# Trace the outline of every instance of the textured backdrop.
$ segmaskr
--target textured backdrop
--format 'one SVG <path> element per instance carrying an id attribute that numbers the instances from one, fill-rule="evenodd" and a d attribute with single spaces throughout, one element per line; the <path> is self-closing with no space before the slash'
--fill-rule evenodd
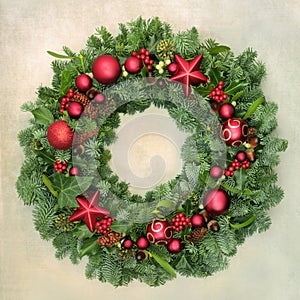
<path id="1" fill-rule="evenodd" d="M 299 113 L 299 100 L 300 89 L 298 72 L 300 61 L 300 3 L 296 0 L 209 1 L 133 0 L 128 1 L 28 0 L 1 0 L 0 18 L 1 42 L 0 57 L 1 73 L 1 147 L 0 250 L 0 299 L 6 300 L 91 299 L 194 299 L 258 299 L 299 299 L 300 256 L 299 227 L 300 223 L 299 186 Z M 76 51 L 83 48 L 87 37 L 93 33 L 95 28 L 104 25 L 113 33 L 117 33 L 117 24 L 134 19 L 140 15 L 146 18 L 156 15 L 173 25 L 174 31 L 183 30 L 195 25 L 203 38 L 211 37 L 230 46 L 237 55 L 249 45 L 258 51 L 260 59 L 266 63 L 268 76 L 263 85 L 267 99 L 278 103 L 280 108 L 278 115 L 280 126 L 276 133 L 289 140 L 289 149 L 281 156 L 282 162 L 278 169 L 280 185 L 285 189 L 286 195 L 282 203 L 270 212 L 273 222 L 271 229 L 265 233 L 251 237 L 238 250 L 238 254 L 232 259 L 229 269 L 206 279 L 193 279 L 179 278 L 160 288 L 150 288 L 136 281 L 128 286 L 116 289 L 107 284 L 102 284 L 84 279 L 84 263 L 74 267 L 68 260 L 56 261 L 51 243 L 41 241 L 38 234 L 34 229 L 31 217 L 31 208 L 25 207 L 18 201 L 14 186 L 24 156 L 16 140 L 17 131 L 26 126 L 30 114 L 20 113 L 19 105 L 26 101 L 35 99 L 35 90 L 38 85 L 50 85 L 52 74 L 50 67 L 51 58 L 45 51 L 50 50 L 60 52 L 63 44 Z"/>

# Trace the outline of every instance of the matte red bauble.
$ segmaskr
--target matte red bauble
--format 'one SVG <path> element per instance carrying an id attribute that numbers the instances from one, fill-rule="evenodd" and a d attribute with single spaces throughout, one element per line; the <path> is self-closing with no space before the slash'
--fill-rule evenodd
<path id="1" fill-rule="evenodd" d="M 244 120 L 236 118 L 231 118 L 227 120 L 227 121 L 223 123 L 221 130 L 221 135 L 226 144 L 230 146 L 238 146 L 242 144 L 246 141 L 248 132 L 248 126 L 246 122 Z"/>
<path id="2" fill-rule="evenodd" d="M 245 152 L 243 151 L 239 151 L 236 155 L 236 159 L 240 162 L 242 162 L 246 160 L 247 156 Z"/>
<path id="3" fill-rule="evenodd" d="M 67 110 L 70 117 L 73 118 L 78 119 L 81 115 L 84 109 L 81 103 L 77 102 L 70 102 L 68 107 Z"/>
<path id="4" fill-rule="evenodd" d="M 150 243 L 152 243 L 156 245 L 164 245 L 168 244 L 171 240 L 173 235 L 173 227 L 168 221 L 163 219 L 163 220 L 156 219 L 151 222 L 147 227 L 147 239 L 148 239 Z"/>
<path id="5" fill-rule="evenodd" d="M 228 119 L 233 117 L 235 113 L 235 107 L 230 103 L 225 103 L 223 104 L 222 104 L 219 110 L 219 115 L 222 117 L 220 118 Z"/>
<path id="6" fill-rule="evenodd" d="M 174 253 L 179 253 L 181 251 L 182 247 L 181 241 L 177 238 L 175 238 L 171 240 L 167 247 L 167 248 L 170 252 L 176 254 Z"/>
<path id="7" fill-rule="evenodd" d="M 59 150 L 64 150 L 69 149 L 72 145 L 74 133 L 69 126 L 66 121 L 62 120 L 58 120 L 51 124 L 48 129 L 47 134 L 47 138 L 50 144 L 50 145 Z"/>
<path id="8" fill-rule="evenodd" d="M 85 74 L 78 75 L 75 82 L 76 86 L 80 91 L 85 92 L 91 88 L 92 84 L 92 80 L 89 76 Z"/>
<path id="9" fill-rule="evenodd" d="M 143 237 L 139 237 L 136 242 L 137 247 L 142 250 L 148 248 L 149 244 L 149 242 L 146 237 L 142 236 Z"/>
<path id="10" fill-rule="evenodd" d="M 130 239 L 125 239 L 122 244 L 122 246 L 126 249 L 131 249 L 133 246 L 133 241 Z"/>
<path id="11" fill-rule="evenodd" d="M 121 73 L 121 67 L 118 60 L 114 57 L 106 54 L 106 55 L 99 56 L 94 62 L 92 68 L 92 72 L 94 77 L 98 82 L 103 84 L 108 85 L 115 83 L 118 79 Z"/>
<path id="12" fill-rule="evenodd" d="M 215 179 L 216 179 L 220 178 L 223 174 L 223 169 L 219 166 L 213 166 L 210 170 L 210 176 Z"/>
<path id="13" fill-rule="evenodd" d="M 71 167 L 69 171 L 70 176 L 78 176 L 80 173 L 80 171 L 78 167 Z"/>
<path id="14" fill-rule="evenodd" d="M 229 196 L 223 189 L 219 188 L 215 188 L 210 190 L 205 194 L 203 202 L 204 207 L 208 213 L 215 216 L 223 214 L 227 211 L 230 205 L 230 200 Z"/>
<path id="15" fill-rule="evenodd" d="M 191 220 L 192 226 L 197 227 L 201 227 L 205 225 L 205 221 L 203 216 L 199 214 L 194 214 L 191 218 Z"/>
<path id="16" fill-rule="evenodd" d="M 95 95 L 94 99 L 95 103 L 98 103 L 99 104 L 105 101 L 105 95 L 101 93 L 99 93 Z"/>
<path id="17" fill-rule="evenodd" d="M 124 66 L 126 71 L 131 74 L 135 74 L 141 71 L 143 65 L 141 60 L 135 57 L 130 57 L 126 59 Z"/>
<path id="18" fill-rule="evenodd" d="M 175 75 L 178 71 L 179 69 L 177 64 L 176 63 L 173 63 L 169 64 L 167 68 L 169 73 L 172 75 Z"/>

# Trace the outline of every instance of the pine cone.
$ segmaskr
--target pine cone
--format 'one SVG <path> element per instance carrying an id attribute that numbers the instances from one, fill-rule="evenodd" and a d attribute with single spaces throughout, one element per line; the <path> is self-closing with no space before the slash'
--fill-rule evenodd
<path id="1" fill-rule="evenodd" d="M 90 138 L 91 138 L 97 134 L 98 134 L 99 129 L 97 126 L 93 131 L 89 132 L 85 132 L 78 134 L 76 134 L 75 140 L 75 144 L 83 144 L 84 142 Z"/>
<path id="2" fill-rule="evenodd" d="M 252 127 L 249 127 L 247 136 L 248 138 L 248 139 L 255 136 L 256 134 L 256 128 Z"/>
<path id="3" fill-rule="evenodd" d="M 112 231 L 106 235 L 102 235 L 102 236 L 98 238 L 98 243 L 103 246 L 110 247 L 117 243 L 122 237 L 122 235 L 123 234 Z"/>
<path id="4" fill-rule="evenodd" d="M 74 228 L 75 224 L 68 221 L 69 217 L 64 213 L 60 213 L 57 217 L 55 221 L 55 226 L 59 231 L 64 232 L 70 231 Z"/>
<path id="5" fill-rule="evenodd" d="M 98 111 L 99 117 L 104 118 L 108 117 L 111 114 L 116 110 L 116 104 L 113 98 L 107 98 L 104 102 L 98 105 Z"/>
<path id="6" fill-rule="evenodd" d="M 96 106 L 94 106 L 91 102 L 90 104 L 86 106 L 84 112 L 85 116 L 87 116 L 93 119 L 97 118 L 99 112 Z"/>
<path id="7" fill-rule="evenodd" d="M 200 241 L 205 235 L 207 231 L 207 229 L 203 227 L 198 227 L 200 228 L 196 228 L 192 231 L 191 235 L 186 238 L 187 240 L 187 241 L 195 243 L 196 242 Z"/>
<path id="8" fill-rule="evenodd" d="M 90 99 L 85 95 L 78 92 L 76 92 L 71 100 L 72 101 L 81 103 L 84 106 L 82 107 L 86 107 L 90 102 Z"/>

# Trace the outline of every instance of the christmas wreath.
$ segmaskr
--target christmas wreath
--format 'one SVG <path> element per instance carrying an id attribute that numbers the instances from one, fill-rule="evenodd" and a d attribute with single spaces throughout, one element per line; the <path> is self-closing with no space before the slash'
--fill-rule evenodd
<path id="1" fill-rule="evenodd" d="M 277 105 L 266 100 L 259 84 L 265 75 L 265 67 L 257 58 L 257 53 L 249 48 L 236 57 L 228 46 L 221 45 L 211 39 L 200 41 L 196 28 L 172 34 L 171 26 L 155 18 L 149 20 L 139 19 L 119 26 L 120 32 L 115 38 L 103 26 L 88 38 L 86 47 L 77 54 L 63 46 L 64 55 L 48 51 L 56 59 L 51 63 L 54 73 L 51 87 L 42 86 L 38 88 L 36 101 L 23 104 L 22 109 L 33 114 L 29 127 L 19 132 L 18 139 L 26 154 L 16 186 L 19 196 L 26 205 L 33 205 L 33 223 L 43 239 L 52 241 L 58 259 L 69 256 L 73 263 L 78 263 L 83 257 L 87 256 L 86 276 L 117 286 L 127 285 L 133 278 L 152 286 L 161 285 L 180 274 L 184 276 L 205 277 L 227 267 L 230 256 L 234 255 L 247 236 L 267 230 L 271 223 L 268 210 L 279 203 L 283 196 L 283 190 L 276 185 L 277 175 L 273 169 L 279 162 L 278 152 L 285 151 L 288 142 L 271 134 L 277 125 L 276 115 Z M 148 191 L 145 196 L 133 194 L 129 191 L 129 184 L 120 180 L 110 167 L 111 153 L 108 148 L 117 138 L 115 131 L 120 125 L 120 114 L 134 114 L 142 112 L 152 105 L 167 110 L 179 129 L 189 134 L 181 150 L 183 165 L 181 173 L 175 178 Z"/>

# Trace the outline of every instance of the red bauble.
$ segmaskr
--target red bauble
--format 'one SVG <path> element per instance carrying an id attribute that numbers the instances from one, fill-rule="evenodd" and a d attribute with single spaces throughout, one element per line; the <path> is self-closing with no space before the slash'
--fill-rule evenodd
<path id="1" fill-rule="evenodd" d="M 81 115 L 84 109 L 81 103 L 77 102 L 70 102 L 68 107 L 67 110 L 70 117 L 73 118 L 78 119 Z"/>
<path id="2" fill-rule="evenodd" d="M 104 54 L 106 55 L 99 56 L 94 62 L 92 68 L 92 72 L 94 77 L 98 82 L 103 84 L 108 85 L 115 83 L 118 79 L 121 73 L 121 67 L 118 60 L 114 57 L 110 55 Z"/>
<path id="3" fill-rule="evenodd" d="M 95 102 L 99 104 L 105 101 L 105 95 L 101 93 L 99 93 L 95 95 L 94 100 Z"/>
<path id="4" fill-rule="evenodd" d="M 75 83 L 76 83 L 76 86 L 80 91 L 85 92 L 91 88 L 92 84 L 92 80 L 89 76 L 85 74 L 80 74 L 82 75 L 77 76 Z"/>
<path id="5" fill-rule="evenodd" d="M 131 74 L 135 74 L 141 71 L 143 64 L 141 60 L 135 57 L 130 57 L 126 59 L 124 66 L 127 72 Z"/>
<path id="6" fill-rule="evenodd" d="M 176 63 L 173 63 L 169 64 L 167 68 L 169 73 L 172 75 L 175 75 L 178 71 L 179 69 L 177 64 Z"/>
<path id="7" fill-rule="evenodd" d="M 50 144 L 50 145 L 59 150 L 64 150 L 69 149 L 72 145 L 72 144 L 74 133 L 69 126 L 66 121 L 62 120 L 58 120 L 51 124 L 48 129 L 47 134 L 47 138 Z"/>
<path id="8" fill-rule="evenodd" d="M 223 189 L 219 188 L 215 188 L 210 190 L 206 193 L 204 197 L 203 204 L 207 212 L 215 216 L 223 214 L 227 211 L 230 205 L 230 200 L 229 196 Z"/>
<path id="9" fill-rule="evenodd" d="M 71 167 L 69 171 L 70 176 L 78 176 L 80 173 L 80 171 L 78 167 Z"/>
<path id="10" fill-rule="evenodd" d="M 242 162 L 246 160 L 247 156 L 247 154 L 243 151 L 239 151 L 236 155 L 236 159 L 240 162 Z"/>
<path id="11" fill-rule="evenodd" d="M 149 242 L 146 237 L 142 236 L 143 237 L 139 237 L 136 242 L 137 247 L 142 250 L 148 248 L 149 244 Z"/>
<path id="12" fill-rule="evenodd" d="M 151 222 L 147 227 L 147 239 L 148 239 L 150 243 L 152 243 L 156 245 L 164 245 L 168 244 L 171 240 L 173 235 L 173 227 L 168 221 L 164 219 L 160 220 L 161 219 L 156 219 Z"/>
<path id="13" fill-rule="evenodd" d="M 205 225 L 205 220 L 203 216 L 199 214 L 194 214 L 191 218 L 191 220 L 192 226 L 197 227 L 201 227 Z"/>
<path id="14" fill-rule="evenodd" d="M 236 118 L 231 118 L 222 124 L 221 135 L 226 144 L 230 146 L 238 146 L 242 144 L 246 141 L 248 132 L 248 126 L 246 122 L 244 120 Z"/>
<path id="15" fill-rule="evenodd" d="M 133 246 L 133 241 L 130 239 L 125 239 L 122 244 L 125 249 L 131 249 Z"/>
<path id="16" fill-rule="evenodd" d="M 219 115 L 222 117 L 220 118 L 228 119 L 233 117 L 235 113 L 235 107 L 230 103 L 225 103 L 223 104 L 222 104 L 219 110 Z"/>
<path id="17" fill-rule="evenodd" d="M 210 170 L 210 176 L 215 179 L 216 179 L 220 178 L 223 174 L 223 169 L 221 167 L 217 166 L 213 166 Z"/>
<path id="18" fill-rule="evenodd" d="M 182 248 L 182 246 L 181 241 L 177 238 L 173 238 L 168 245 L 167 248 L 170 252 L 175 254 L 180 252 Z"/>

